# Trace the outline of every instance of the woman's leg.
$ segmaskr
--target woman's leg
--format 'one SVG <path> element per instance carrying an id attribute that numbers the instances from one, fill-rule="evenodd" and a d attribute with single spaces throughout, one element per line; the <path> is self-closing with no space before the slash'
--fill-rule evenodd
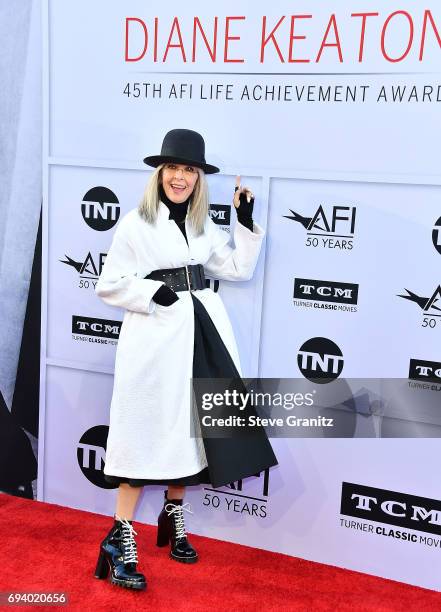
<path id="1" fill-rule="evenodd" d="M 121 483 L 119 487 L 116 508 L 116 516 L 122 519 L 123 518 L 127 520 L 133 520 L 133 516 L 136 504 L 138 500 L 142 487 L 133 487 L 126 483 Z"/>
<path id="2" fill-rule="evenodd" d="M 158 523 L 157 546 L 166 546 L 169 542 L 171 546 L 170 554 L 173 559 L 181 562 L 190 563 L 195 563 L 198 559 L 197 553 L 188 541 L 184 524 L 184 510 L 188 510 L 183 502 L 186 487 L 168 484 L 168 489 L 165 496 L 163 508 L 158 518 Z"/>
<path id="3" fill-rule="evenodd" d="M 142 487 L 132 487 L 127 483 L 121 483 L 119 486 L 114 523 L 108 534 L 102 542 L 95 572 L 95 577 L 101 579 L 109 578 L 110 582 L 122 587 L 141 590 L 146 588 L 146 580 L 145 575 L 135 570 L 138 562 L 136 541 L 134 537 L 136 533 L 132 525 L 127 521 L 132 521 L 136 504 Z"/>
<path id="4" fill-rule="evenodd" d="M 168 489 L 167 496 L 168 499 L 183 499 L 185 494 L 185 486 L 182 486 L 168 485 Z"/>

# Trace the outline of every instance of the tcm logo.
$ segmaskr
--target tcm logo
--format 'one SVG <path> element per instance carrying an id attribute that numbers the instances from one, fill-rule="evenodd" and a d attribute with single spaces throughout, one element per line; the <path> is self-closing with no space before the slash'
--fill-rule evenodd
<path id="1" fill-rule="evenodd" d="M 86 256 L 83 260 L 77 261 L 66 255 L 64 260 L 59 260 L 60 262 L 69 266 L 77 271 L 79 278 L 79 288 L 95 288 L 98 278 L 102 271 L 107 253 L 99 253 L 94 259 L 90 251 Z"/>
<path id="2" fill-rule="evenodd" d="M 441 501 L 427 498 L 350 483 L 342 482 L 341 506 L 340 513 L 344 515 L 407 528 L 434 534 L 441 535 Z"/>
<path id="3" fill-rule="evenodd" d="M 118 485 L 111 484 L 105 481 L 103 471 L 105 463 L 106 449 L 108 430 L 108 426 L 100 425 L 87 430 L 82 436 L 77 446 L 77 456 L 78 464 L 84 476 L 93 484 L 101 488 L 109 489 L 116 488 Z"/>
<path id="4" fill-rule="evenodd" d="M 118 199 L 114 193 L 109 189 L 105 187 L 100 186 L 93 188 L 86 193 L 81 204 L 81 210 L 83 218 L 89 227 L 97 231 L 106 231 L 114 227 L 119 219 L 120 213 L 120 208 Z"/>
<path id="5" fill-rule="evenodd" d="M 116 340 L 118 339 L 122 323 L 121 321 L 99 319 L 73 315 L 72 318 L 72 333 L 82 335 L 95 337 L 112 339 Z"/>
<path id="6" fill-rule="evenodd" d="M 342 351 L 334 342 L 326 338 L 320 337 L 316 337 L 306 341 L 299 349 L 297 357 L 297 361 L 299 369 L 305 378 L 315 383 L 324 384 L 331 382 L 340 376 L 344 363 Z"/>
<path id="7" fill-rule="evenodd" d="M 409 372 L 409 379 L 420 381 L 436 383 L 441 384 L 441 363 L 439 362 L 426 361 L 422 360 L 410 359 Z"/>
<path id="8" fill-rule="evenodd" d="M 209 210 L 209 214 L 211 218 L 216 224 L 226 226 L 230 226 L 231 214 L 231 209 L 230 205 L 216 204 L 211 204 Z"/>
<path id="9" fill-rule="evenodd" d="M 344 283 L 332 281 L 324 281 L 311 279 L 295 278 L 294 283 L 294 291 L 293 295 L 294 299 L 310 300 L 314 301 L 330 303 L 356 305 L 358 300 L 358 294 L 359 284 Z"/>
<path id="10" fill-rule="evenodd" d="M 321 204 L 312 217 L 305 217 L 290 209 L 291 215 L 284 215 L 285 218 L 292 220 L 300 224 L 306 229 L 307 235 L 305 245 L 316 248 L 318 247 L 345 250 L 352 250 L 355 230 L 356 212 L 356 207 L 344 206 L 334 206 L 330 207 L 326 210 Z"/>
<path id="11" fill-rule="evenodd" d="M 441 217 L 435 222 L 434 227 L 432 233 L 432 238 L 433 244 L 438 253 L 441 254 Z"/>

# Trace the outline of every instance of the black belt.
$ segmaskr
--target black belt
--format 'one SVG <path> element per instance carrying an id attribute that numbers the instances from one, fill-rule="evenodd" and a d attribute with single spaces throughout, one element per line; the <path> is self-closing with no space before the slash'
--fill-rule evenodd
<path id="1" fill-rule="evenodd" d="M 192 265 L 176 268 L 155 270 L 144 278 L 161 281 L 175 291 L 179 291 L 203 289 L 207 288 L 203 266 L 199 264 L 197 265 Z"/>

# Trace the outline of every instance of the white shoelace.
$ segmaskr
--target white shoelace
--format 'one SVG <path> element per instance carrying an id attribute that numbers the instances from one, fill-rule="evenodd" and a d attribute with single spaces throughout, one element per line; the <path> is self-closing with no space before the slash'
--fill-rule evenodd
<path id="1" fill-rule="evenodd" d="M 165 505 L 165 509 L 168 515 L 170 516 L 175 513 L 176 538 L 186 538 L 183 510 L 185 510 L 193 514 L 193 513 L 190 509 L 190 504 L 187 502 L 181 505 L 176 505 L 169 502 Z M 170 505 L 171 510 L 167 509 Z"/>
<path id="2" fill-rule="evenodd" d="M 124 562 L 125 564 L 130 563 L 138 563 L 136 543 L 134 537 L 137 533 L 127 519 L 120 519 L 116 517 L 121 522 L 122 526 L 122 539 L 124 550 L 123 549 Z"/>

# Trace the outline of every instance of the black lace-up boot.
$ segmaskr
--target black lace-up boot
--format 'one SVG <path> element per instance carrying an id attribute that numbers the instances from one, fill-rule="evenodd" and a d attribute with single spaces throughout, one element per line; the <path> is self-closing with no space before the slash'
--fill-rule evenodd
<path id="1" fill-rule="evenodd" d="M 187 539 L 184 522 L 184 510 L 192 513 L 188 503 L 183 504 L 183 501 L 178 499 L 167 499 L 167 491 L 164 492 L 164 505 L 158 519 L 157 546 L 166 546 L 170 542 L 171 545 L 170 556 L 174 560 L 186 563 L 195 563 L 198 559 L 198 555 Z"/>
<path id="2" fill-rule="evenodd" d="M 102 579 L 109 577 L 110 583 L 128 588 L 140 590 L 145 589 L 147 585 L 145 575 L 136 571 L 136 564 L 138 563 L 137 552 L 137 548 L 134 535 L 137 535 L 132 525 L 132 521 L 121 519 L 115 515 L 114 525 L 106 537 L 101 544 L 99 556 L 95 572 L 95 577 Z"/>

